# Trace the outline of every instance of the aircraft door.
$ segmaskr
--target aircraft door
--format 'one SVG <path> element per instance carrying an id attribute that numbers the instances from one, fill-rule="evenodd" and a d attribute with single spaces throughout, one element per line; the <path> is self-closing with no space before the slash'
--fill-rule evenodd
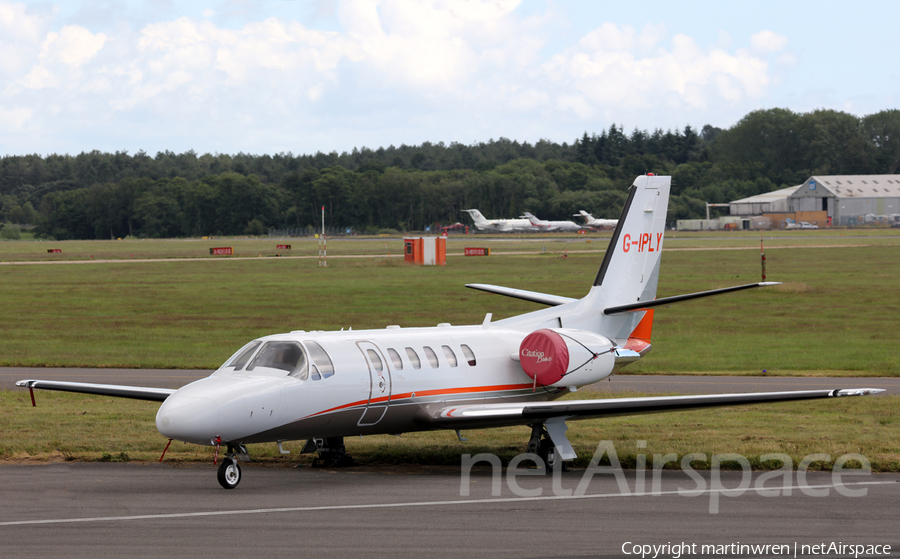
<path id="1" fill-rule="evenodd" d="M 372 342 L 361 341 L 356 343 L 366 360 L 370 376 L 370 388 L 367 406 L 358 423 L 359 426 L 370 426 L 379 423 L 384 416 L 390 402 L 391 392 L 391 375 L 389 363 L 380 349 Z"/>

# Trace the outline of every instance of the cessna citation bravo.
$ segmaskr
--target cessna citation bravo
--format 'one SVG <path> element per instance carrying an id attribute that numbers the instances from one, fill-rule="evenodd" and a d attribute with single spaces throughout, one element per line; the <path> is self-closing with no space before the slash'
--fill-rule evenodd
<path id="1" fill-rule="evenodd" d="M 552 401 L 581 386 L 596 383 L 649 352 L 653 307 L 770 284 L 758 283 L 657 299 L 656 294 L 671 177 L 646 175 L 636 178 L 595 280 L 587 295 L 578 299 L 484 284 L 471 284 L 467 287 L 541 303 L 547 308 L 493 322 L 489 313 L 481 324 L 462 326 L 440 325 L 436 327 L 328 332 L 297 331 L 263 337 L 246 344 L 210 376 L 176 390 L 154 388 L 33 380 L 18 381 L 18 386 L 161 401 L 155 424 L 162 436 L 185 442 L 227 449 L 217 476 L 223 488 L 236 488 L 242 476 L 238 460 L 249 460 L 246 444 L 307 440 L 303 452 L 318 451 L 321 460 L 337 465 L 346 459 L 342 437 L 446 429 L 453 430 L 525 425 L 532 427 L 527 449 L 550 466 L 577 456 L 566 437 L 567 421 L 728 405 L 861 395 L 881 390 L 857 389 L 611 399 Z"/>

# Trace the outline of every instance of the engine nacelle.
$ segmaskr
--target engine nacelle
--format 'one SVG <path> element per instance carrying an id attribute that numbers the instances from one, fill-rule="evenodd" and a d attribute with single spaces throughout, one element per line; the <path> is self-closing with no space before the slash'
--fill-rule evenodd
<path id="1" fill-rule="evenodd" d="M 611 350 L 613 343 L 607 338 L 595 333 L 573 329 L 539 329 L 530 334 L 520 343 L 519 354 L 521 367 L 530 378 L 535 379 L 537 384 L 544 386 L 558 387 L 579 386 L 596 382 L 610 376 L 615 364 L 615 353 Z"/>

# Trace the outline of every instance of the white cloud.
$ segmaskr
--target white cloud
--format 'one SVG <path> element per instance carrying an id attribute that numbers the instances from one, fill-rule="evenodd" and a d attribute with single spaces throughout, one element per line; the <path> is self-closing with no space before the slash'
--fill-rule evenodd
<path id="1" fill-rule="evenodd" d="M 7 74 L 16 74 L 31 66 L 39 52 L 38 48 L 48 23 L 48 16 L 29 12 L 24 4 L 12 3 L 0 1 L 0 73 Z"/>
<path id="2" fill-rule="evenodd" d="M 59 33 L 53 32 L 48 33 L 46 40 L 42 43 L 40 57 L 52 62 L 59 61 L 71 67 L 76 67 L 80 66 L 95 56 L 103 47 L 107 40 L 106 35 L 99 33 L 95 35 L 83 27 L 71 25 L 63 26 Z"/>
<path id="3" fill-rule="evenodd" d="M 120 138 L 122 126 L 105 124 L 127 122 L 134 142 L 149 134 L 161 141 L 196 141 L 195 149 L 273 151 L 266 138 L 283 138 L 278 146 L 309 138 L 374 145 L 417 141 L 479 141 L 489 137 L 514 137 L 517 130 L 557 138 L 572 126 L 578 131 L 606 128 L 613 122 L 645 128 L 652 115 L 677 115 L 681 122 L 708 109 L 755 107 L 773 84 L 772 65 L 785 74 L 796 63 L 783 36 L 766 31 L 753 35 L 748 49 L 736 50 L 727 31 L 719 31 L 715 45 L 704 45 L 688 33 L 654 21 L 639 28 L 607 22 L 579 36 L 566 37 L 567 23 L 551 4 L 541 14 L 522 16 L 518 0 L 348 0 L 337 3 L 327 30 L 283 16 L 234 20 L 208 8 L 196 14 L 137 24 L 127 20 L 101 28 L 70 18 L 58 23 L 48 11 L 40 15 L 0 0 L 0 74 L 8 85 L 0 93 L 0 107 L 18 107 L 0 116 L 12 124 L 47 115 L 49 106 L 65 108 L 52 118 L 61 137 L 66 131 L 60 123 L 94 122 L 98 133 Z M 306 147 L 310 151 L 334 149 L 334 143 Z"/>
<path id="4" fill-rule="evenodd" d="M 594 104 L 596 111 L 613 105 L 622 110 L 653 109 L 662 103 L 669 104 L 675 103 L 686 108 L 701 109 L 721 103 L 728 104 L 761 97 L 770 82 L 767 60 L 743 51 L 730 53 L 720 48 L 705 51 L 688 35 L 676 34 L 668 45 L 660 41 L 658 27 L 647 28 L 639 35 L 630 27 L 604 24 L 580 40 L 576 48 L 556 56 L 543 68 L 560 88 L 579 91 L 584 102 Z M 589 113 L 585 107 L 572 102 L 569 93 L 560 93 L 560 107 L 570 108 L 580 116 Z M 651 50 L 645 48 L 651 45 L 656 47 Z"/>
<path id="5" fill-rule="evenodd" d="M 765 30 L 751 35 L 751 44 L 754 50 L 759 53 L 765 55 L 783 51 L 787 45 L 788 41 L 787 37 L 770 31 Z"/>
<path id="6" fill-rule="evenodd" d="M 9 110 L 0 108 L 0 128 L 6 132 L 13 130 L 20 130 L 24 125 L 33 115 L 33 110 L 29 108 L 20 107 L 16 107 Z"/>

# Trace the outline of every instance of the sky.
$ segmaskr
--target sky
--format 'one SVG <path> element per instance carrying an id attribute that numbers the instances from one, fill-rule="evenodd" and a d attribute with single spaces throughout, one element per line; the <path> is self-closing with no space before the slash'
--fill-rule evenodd
<path id="1" fill-rule="evenodd" d="M 624 0 L 202 0 L 193 2 L 164 0 L 0 1 L 0 155 L 128 151 L 275 154 L 303 154 L 439 142 L 472 144 L 502 137 L 521 142 L 567 142 L 617 126 L 631 130 L 731 127 L 750 111 L 779 107 L 799 112 L 830 108 L 862 116 L 900 105 L 900 33 L 896 33 L 900 0 L 817 1 L 759 0 L 753 2 Z"/>

